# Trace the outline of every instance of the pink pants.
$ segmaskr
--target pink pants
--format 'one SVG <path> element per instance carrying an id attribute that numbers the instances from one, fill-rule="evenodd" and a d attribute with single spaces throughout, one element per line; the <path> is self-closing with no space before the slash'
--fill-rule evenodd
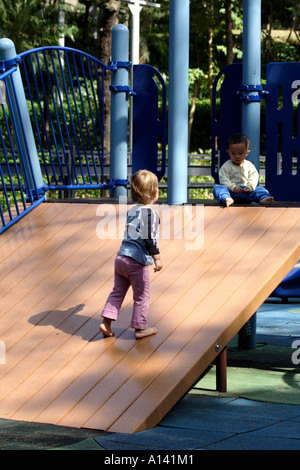
<path id="1" fill-rule="evenodd" d="M 150 291 L 150 282 L 149 267 L 141 264 L 129 257 L 117 255 L 115 262 L 115 266 L 114 287 L 107 300 L 101 315 L 112 320 L 116 320 L 122 305 L 123 301 L 128 290 L 131 284 L 133 291 L 133 302 L 134 300 L 131 322 L 131 327 L 137 329 L 145 329 L 147 326 L 147 317 L 149 309 Z"/>

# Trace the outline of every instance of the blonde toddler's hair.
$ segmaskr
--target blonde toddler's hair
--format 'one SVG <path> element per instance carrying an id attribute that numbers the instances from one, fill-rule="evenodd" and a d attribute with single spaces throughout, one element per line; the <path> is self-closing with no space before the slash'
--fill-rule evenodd
<path id="1" fill-rule="evenodd" d="M 153 173 L 147 170 L 140 170 L 133 174 L 130 183 L 132 200 L 137 203 L 146 204 L 150 203 L 153 199 L 158 188 L 158 181 L 157 176 Z"/>

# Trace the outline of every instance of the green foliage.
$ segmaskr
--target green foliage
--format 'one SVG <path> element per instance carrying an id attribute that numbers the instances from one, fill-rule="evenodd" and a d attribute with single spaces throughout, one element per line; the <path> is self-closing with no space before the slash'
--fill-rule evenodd
<path id="1" fill-rule="evenodd" d="M 40 46 L 53 45 L 58 43 L 58 39 L 64 34 L 70 36 L 77 35 L 77 31 L 70 22 L 68 26 L 60 24 L 58 20 L 59 11 L 68 9 L 59 2 L 51 2 L 36 0 L 0 0 L 0 36 L 10 38 L 14 43 L 18 53 L 28 49 Z"/>
<path id="2" fill-rule="evenodd" d="M 205 149 L 211 149 L 211 104 L 209 98 L 204 98 L 197 103 L 194 119 L 193 130 L 191 137 L 191 147 L 192 151 L 199 151 Z"/>

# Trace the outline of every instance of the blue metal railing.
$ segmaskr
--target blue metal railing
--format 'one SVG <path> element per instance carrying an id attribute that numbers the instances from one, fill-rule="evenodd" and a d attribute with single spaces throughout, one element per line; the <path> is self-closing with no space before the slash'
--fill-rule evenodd
<path id="1" fill-rule="evenodd" d="M 86 53 L 73 49 L 53 46 L 34 49 L 20 54 L 8 60 L 0 61 L 1 108 L 0 121 L 0 221 L 2 225 L 1 233 L 43 200 L 45 192 L 49 190 L 100 189 L 112 189 L 118 184 L 124 185 L 127 181 L 105 179 L 104 172 L 104 82 L 106 70 L 112 70 L 112 65 L 108 66 Z M 20 76 L 25 95 L 24 99 L 26 110 L 28 106 L 30 118 L 30 135 L 31 127 L 39 160 L 42 180 L 37 188 L 35 172 L 31 162 L 28 129 L 24 127 L 23 116 L 16 90 L 19 86 Z"/>
<path id="2" fill-rule="evenodd" d="M 18 55 L 21 61 L 20 67 L 26 95 L 30 103 L 30 110 L 36 143 L 41 160 L 42 171 L 49 189 L 101 188 L 105 186 L 103 169 L 104 161 L 103 139 L 104 131 L 104 73 L 108 67 L 90 55 L 74 49 L 54 47 L 41 47 Z"/>
<path id="3" fill-rule="evenodd" d="M 137 80 L 137 66 L 133 75 L 137 84 L 138 94 L 127 85 L 129 68 L 133 65 L 128 61 L 128 44 L 122 54 L 122 60 L 117 60 L 119 51 L 128 38 L 128 30 L 122 26 L 113 34 L 112 63 L 106 66 L 97 59 L 79 50 L 57 46 L 36 48 L 17 55 L 12 41 L 6 38 L 0 39 L 0 85 L 4 84 L 0 118 L 0 227 L 0 233 L 43 200 L 47 191 L 109 189 L 126 194 L 127 170 L 128 94 L 134 94 L 136 99 L 133 103 L 133 123 L 139 134 L 132 151 L 133 166 L 152 169 L 160 179 L 165 172 L 166 114 L 165 84 L 157 71 L 149 66 L 140 68 L 139 80 Z M 107 71 L 111 72 L 111 124 L 110 153 L 110 178 L 104 174 L 104 83 L 107 78 Z M 153 79 L 154 74 L 158 77 L 163 91 L 163 103 L 162 118 L 158 119 L 158 85 Z M 144 108 L 152 119 L 147 121 L 147 132 L 143 134 L 138 124 Z M 162 146 L 163 164 L 161 169 L 157 168 L 157 155 L 159 138 Z M 152 148 L 145 162 L 143 153 L 145 145 Z"/>
<path id="4" fill-rule="evenodd" d="M 16 117 L 12 111 L 12 104 L 14 89 L 14 83 L 12 77 L 17 68 L 13 67 L 0 75 L 0 103 L 1 107 L 0 120 L 0 185 L 1 192 L 0 203 L 0 219 L 2 227 L 0 230 L 1 233 L 16 222 L 37 205 L 44 200 L 43 195 L 37 198 L 33 196 L 38 192 L 34 178 L 32 179 L 30 175 L 31 167 L 25 164 L 22 153 L 18 150 L 21 148 L 21 136 L 18 131 L 18 127 L 16 123 Z M 31 186 L 32 191 L 25 191 Z"/>

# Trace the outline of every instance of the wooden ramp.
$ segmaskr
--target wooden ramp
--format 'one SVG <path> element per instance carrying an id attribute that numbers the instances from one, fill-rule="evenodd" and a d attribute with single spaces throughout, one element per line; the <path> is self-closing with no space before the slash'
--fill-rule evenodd
<path id="1" fill-rule="evenodd" d="M 216 343 L 222 350 L 300 258 L 300 208 L 273 208 L 204 206 L 204 245 L 196 250 L 187 249 L 186 231 L 177 225 L 184 207 L 173 206 L 174 234 L 159 241 L 165 269 L 155 275 L 151 270 L 151 310 L 148 324 L 158 326 L 158 335 L 137 341 L 129 327 L 132 303 L 130 291 L 115 327 L 116 337 L 105 339 L 99 334 L 100 313 L 113 282 L 113 260 L 120 244 L 120 239 L 100 239 L 96 234 L 96 225 L 119 211 L 113 204 L 105 215 L 102 207 L 94 204 L 43 203 L 0 237 L 1 266 L 0 273 L 1 302 L 0 321 L 0 344 L 5 355 L 0 356 L 0 417 L 12 419 L 129 433 L 154 427 L 195 382 L 217 355 Z M 168 225 L 164 216 L 162 226 Z"/>

